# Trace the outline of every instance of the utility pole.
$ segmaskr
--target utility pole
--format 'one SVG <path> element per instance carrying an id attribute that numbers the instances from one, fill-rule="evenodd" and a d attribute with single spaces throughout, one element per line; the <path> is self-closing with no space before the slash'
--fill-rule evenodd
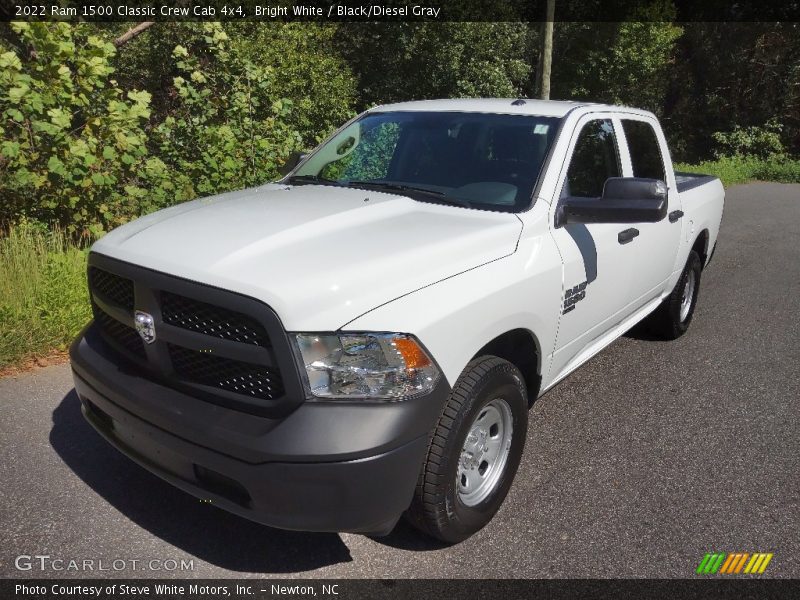
<path id="1" fill-rule="evenodd" d="M 550 99 L 550 85 L 552 61 L 555 0 L 547 0 L 546 5 L 546 19 L 542 25 L 541 56 L 540 64 L 541 66 L 538 87 L 540 94 L 540 98 L 546 100 Z"/>

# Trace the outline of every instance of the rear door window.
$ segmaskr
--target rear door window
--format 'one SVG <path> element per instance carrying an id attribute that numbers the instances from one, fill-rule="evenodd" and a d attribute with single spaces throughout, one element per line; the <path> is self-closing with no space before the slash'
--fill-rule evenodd
<path id="1" fill-rule="evenodd" d="M 644 121 L 622 119 L 622 126 L 628 146 L 634 177 L 650 178 L 666 181 L 664 162 L 656 133 L 651 124 Z"/>

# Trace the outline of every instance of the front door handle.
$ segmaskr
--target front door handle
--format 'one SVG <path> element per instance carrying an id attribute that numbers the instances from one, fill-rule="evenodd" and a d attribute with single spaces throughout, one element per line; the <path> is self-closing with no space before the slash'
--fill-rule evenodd
<path id="1" fill-rule="evenodd" d="M 670 212 L 668 216 L 670 222 L 673 223 L 680 219 L 684 215 L 683 211 L 679 210 L 675 210 L 675 211 Z"/>
<path id="2" fill-rule="evenodd" d="M 621 244 L 626 244 L 630 242 L 640 234 L 639 230 L 635 228 L 630 228 L 620 232 L 618 235 L 618 242 Z"/>

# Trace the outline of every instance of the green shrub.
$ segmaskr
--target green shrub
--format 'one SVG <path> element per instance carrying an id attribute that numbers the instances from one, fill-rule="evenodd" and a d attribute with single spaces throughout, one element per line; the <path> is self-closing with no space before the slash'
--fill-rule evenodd
<path id="1" fill-rule="evenodd" d="M 61 224 L 69 232 L 87 231 L 95 235 L 130 218 L 159 207 L 150 203 L 142 188 L 141 173 L 149 173 L 144 125 L 149 117 L 150 93 L 133 90 L 124 92 L 111 77 L 114 70 L 110 63 L 116 52 L 113 44 L 92 34 L 89 25 L 39 22 L 35 23 L 11 23 L 18 43 L 15 47 L 0 47 L 0 190 L 3 200 L 0 210 L 0 221 L 12 222 L 23 216 Z M 160 179 L 147 185 L 171 184 L 162 172 Z"/>
<path id="2" fill-rule="evenodd" d="M 800 159 L 776 159 L 759 162 L 754 174 L 754 179 L 762 181 L 770 181 L 786 183 L 800 183 Z"/>
<path id="3" fill-rule="evenodd" d="M 781 139 L 783 126 L 775 120 L 771 120 L 762 126 L 753 126 L 747 127 L 735 126 L 733 130 L 726 132 L 716 132 L 711 135 L 718 146 L 714 153 L 716 158 L 744 156 L 742 157 L 757 157 L 765 160 L 774 157 L 782 157 L 785 153 L 785 148 Z"/>
<path id="4" fill-rule="evenodd" d="M 6 235 L 0 238 L 0 367 L 40 354 L 45 354 L 54 349 L 64 349 L 91 318 L 86 282 L 86 249 L 76 245 L 61 231 L 48 231 L 35 223 L 22 221 L 20 225 L 11 228 Z"/>
<path id="5" fill-rule="evenodd" d="M 278 75 L 272 67 L 249 60 L 229 39 L 220 23 L 202 23 L 190 49 L 178 45 L 173 51 L 175 73 L 168 115 L 159 122 L 151 123 L 150 92 L 124 89 L 112 78 L 117 49 L 91 24 L 43 23 L 12 23 L 12 35 L 0 36 L 0 198 L 0 222 L 16 222 L 23 217 L 59 224 L 69 235 L 94 237 L 133 218 L 194 197 L 260 184 L 277 177 L 279 167 L 290 153 L 302 146 L 301 135 L 291 123 L 292 102 L 281 97 L 275 90 Z"/>
<path id="6" fill-rule="evenodd" d="M 800 159 L 789 158 L 784 156 L 775 156 L 765 159 L 749 156 L 727 156 L 693 165 L 685 164 L 675 164 L 676 171 L 683 171 L 710 174 L 719 177 L 723 183 L 727 187 L 752 181 L 770 181 L 784 183 L 800 183 Z"/>

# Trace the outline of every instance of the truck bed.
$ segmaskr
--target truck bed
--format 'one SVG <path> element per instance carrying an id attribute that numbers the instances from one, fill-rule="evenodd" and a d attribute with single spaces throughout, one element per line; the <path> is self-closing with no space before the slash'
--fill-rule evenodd
<path id="1" fill-rule="evenodd" d="M 717 177 L 710 175 L 686 172 L 681 172 L 675 171 L 675 176 L 678 192 L 681 193 L 710 182 L 718 178 Z"/>

